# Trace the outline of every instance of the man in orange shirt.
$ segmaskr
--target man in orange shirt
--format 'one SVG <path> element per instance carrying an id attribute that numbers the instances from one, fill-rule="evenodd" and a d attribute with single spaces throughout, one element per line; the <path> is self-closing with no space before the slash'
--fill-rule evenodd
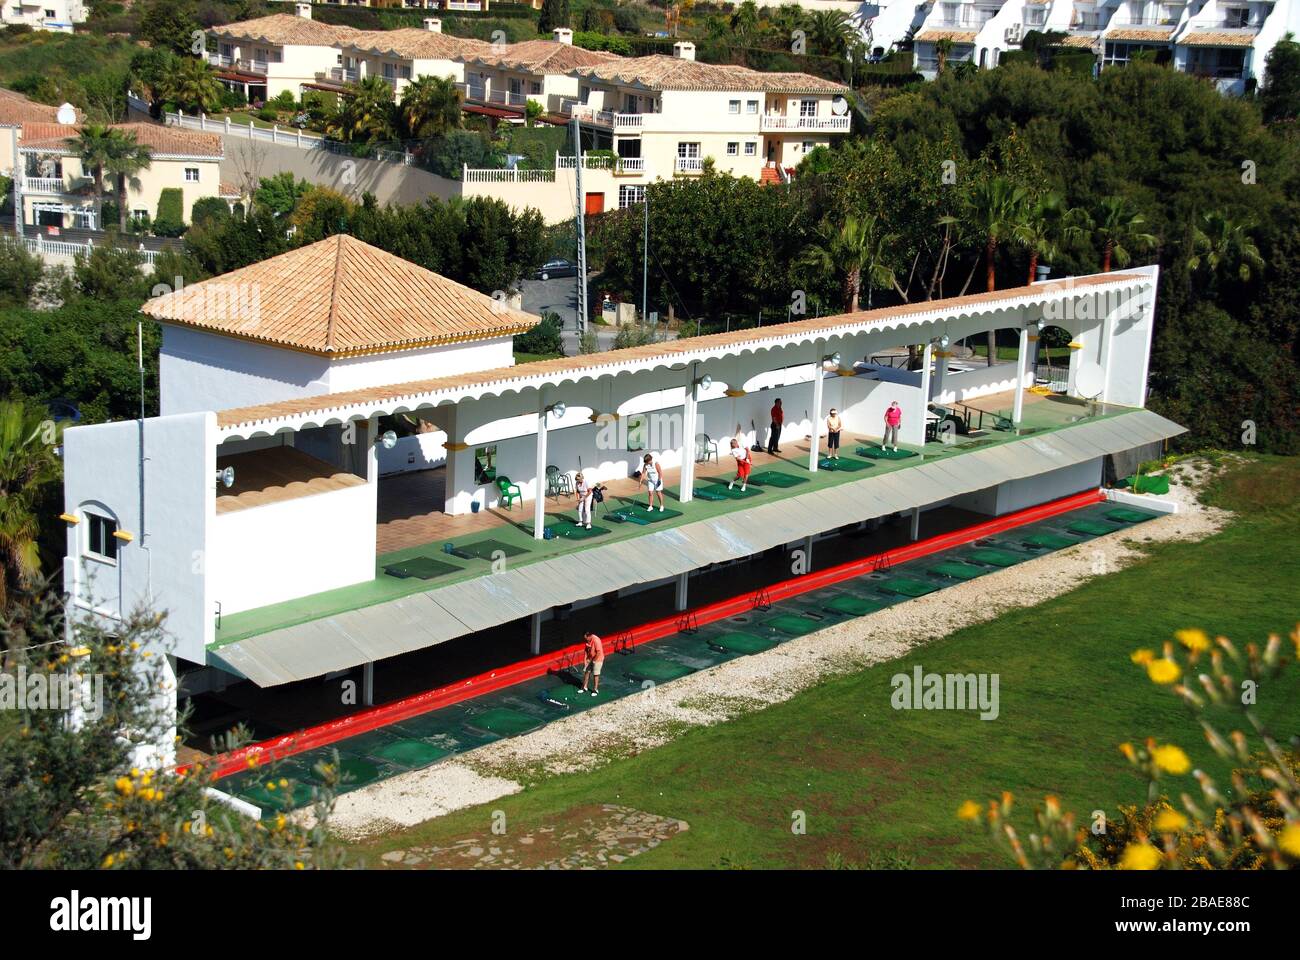
<path id="1" fill-rule="evenodd" d="M 584 650 L 585 659 L 582 684 L 580 692 L 588 692 L 588 678 L 591 677 L 593 682 L 592 697 L 598 696 L 600 677 L 603 666 L 604 657 L 603 644 L 598 635 L 588 631 L 584 636 L 585 645 Z"/>
<path id="2" fill-rule="evenodd" d="M 771 422 L 771 431 L 767 451 L 770 454 L 780 453 L 779 442 L 784 421 L 784 414 L 780 398 L 777 398 L 770 412 Z"/>

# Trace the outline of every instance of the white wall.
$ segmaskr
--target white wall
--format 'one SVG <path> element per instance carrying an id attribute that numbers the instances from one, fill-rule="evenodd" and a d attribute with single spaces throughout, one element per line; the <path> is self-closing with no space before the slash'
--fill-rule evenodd
<path id="1" fill-rule="evenodd" d="M 223 615 L 230 614 L 373 579 L 375 568 L 375 484 L 367 484 L 219 514 L 212 525 L 209 554 L 209 592 L 214 603 L 220 603 Z"/>
<path id="2" fill-rule="evenodd" d="M 448 435 L 439 431 L 400 437 L 393 448 L 387 450 L 381 445 L 376 448 L 380 474 L 387 475 L 429 469 L 445 463 L 446 457 L 445 445 Z"/>
<path id="3" fill-rule="evenodd" d="M 996 515 L 1002 515 L 1100 486 L 1102 479 L 1102 458 L 1097 458 L 1089 461 L 1019 480 L 1008 481 L 998 486 Z"/>
<path id="4" fill-rule="evenodd" d="M 965 402 L 979 397 L 1014 390 L 1016 382 L 1017 363 L 1001 363 L 990 366 L 981 363 L 977 367 L 962 373 L 949 373 L 943 378 L 942 391 L 937 389 L 938 381 L 937 375 L 932 381 L 936 386 L 932 402 L 939 404 L 950 404 L 956 402 Z M 1032 383 L 1026 375 L 1026 382 Z"/>
<path id="5" fill-rule="evenodd" d="M 212 413 L 146 419 L 144 426 L 144 457 L 145 517 L 140 512 L 141 453 L 139 420 L 74 427 L 64 433 L 64 510 L 82 521 L 69 527 L 63 578 L 78 610 L 97 613 L 110 620 L 126 616 L 142 604 L 166 615 L 165 628 L 176 643 L 171 652 L 190 661 L 203 662 L 205 645 L 213 633 L 213 609 L 206 584 L 211 557 L 204 553 L 209 525 L 215 512 L 216 424 Z M 130 542 L 119 542 L 116 564 L 85 557 L 88 510 L 116 518 L 119 529 L 134 536 Z"/>

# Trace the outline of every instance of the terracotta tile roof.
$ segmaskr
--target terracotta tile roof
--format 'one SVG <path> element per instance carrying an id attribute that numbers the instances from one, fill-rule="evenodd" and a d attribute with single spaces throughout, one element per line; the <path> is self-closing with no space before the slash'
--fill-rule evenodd
<path id="1" fill-rule="evenodd" d="M 527 70 L 542 73 L 566 73 L 579 67 L 590 66 L 622 58 L 617 55 L 606 51 L 594 51 L 552 40 L 538 39 L 505 45 L 499 51 L 490 46 L 486 51 L 474 52 L 465 57 L 468 61 L 501 67 Z"/>
<path id="2" fill-rule="evenodd" d="M 509 335 L 536 326 L 540 317 L 504 307 L 496 300 L 347 235 L 338 235 L 146 302 L 140 309 L 149 316 L 215 332 L 326 356 L 341 356 L 390 351 L 434 344 Z"/>
<path id="3" fill-rule="evenodd" d="M 1085 48 L 1090 49 L 1096 46 L 1100 41 L 1100 36 L 1096 34 L 1090 35 L 1086 35 L 1070 34 L 1060 41 L 1060 46 L 1075 48 Z"/>
<path id="4" fill-rule="evenodd" d="M 38 103 L 17 92 L 0 88 L 0 125 L 9 126 L 22 125 L 33 122 L 56 123 L 59 107 Z M 82 114 L 78 110 L 78 119 Z"/>
<path id="5" fill-rule="evenodd" d="M 753 91 L 799 93 L 840 93 L 848 90 L 844 85 L 803 73 L 762 72 L 735 65 L 708 64 L 681 58 L 658 54 L 633 58 L 618 57 L 605 63 L 572 69 L 570 75 L 629 85 L 639 85 L 653 90 L 730 91 Z"/>
<path id="6" fill-rule="evenodd" d="M 242 189 L 237 185 L 227 181 L 220 181 L 219 186 L 219 196 L 223 198 L 237 198 L 242 197 Z"/>
<path id="7" fill-rule="evenodd" d="M 1156 26 L 1154 27 L 1120 27 L 1107 31 L 1105 35 L 1106 40 L 1166 42 L 1170 39 L 1173 31 L 1173 26 Z"/>
<path id="8" fill-rule="evenodd" d="M 268 16 L 229 24 L 212 28 L 212 33 L 221 38 L 258 40 L 278 45 L 338 46 L 347 38 L 360 32 L 354 27 L 332 25 L 289 14 L 276 14 Z"/>
<path id="9" fill-rule="evenodd" d="M 192 157 L 219 160 L 225 156 L 220 135 L 195 132 L 158 124 L 138 122 L 111 125 L 111 129 L 120 130 L 132 135 L 138 143 L 150 147 L 154 158 L 165 159 L 171 157 Z M 71 150 L 70 141 L 79 135 L 81 127 L 77 126 L 43 123 L 24 124 L 19 146 L 24 149 L 57 150 Z"/>
<path id="10" fill-rule="evenodd" d="M 1208 30 L 1204 31 L 1194 31 L 1183 36 L 1177 41 L 1179 45 L 1194 46 L 1223 47 L 1243 47 L 1250 46 L 1257 35 L 1257 31 L 1253 30 L 1230 31 L 1218 30 Z"/>
<path id="11" fill-rule="evenodd" d="M 405 59 L 439 59 L 454 60 L 478 52 L 489 52 L 493 46 L 486 41 L 469 38 L 462 38 L 418 28 L 404 28 L 395 30 L 357 31 L 348 37 L 344 45 L 351 49 L 389 54 Z"/>
<path id="12" fill-rule="evenodd" d="M 359 404 L 378 404 L 397 399 L 447 390 L 524 380 L 538 376 L 578 374 L 630 361 L 672 360 L 685 353 L 792 338 L 805 333 L 833 332 L 838 327 L 857 327 L 879 321 L 897 321 L 908 316 L 948 309 L 957 310 L 1039 293 L 1049 293 L 1116 282 L 1141 280 L 1140 275 L 1112 273 L 1035 285 L 804 320 L 652 344 L 572 357 L 562 357 L 489 370 L 468 372 L 444 377 L 217 411 L 218 427 L 233 427 L 273 418 L 309 414 Z"/>
<path id="13" fill-rule="evenodd" d="M 917 42 L 936 42 L 946 39 L 956 43 L 974 43 L 978 31 L 949 30 L 945 29 L 930 29 L 922 32 L 913 39 Z"/>

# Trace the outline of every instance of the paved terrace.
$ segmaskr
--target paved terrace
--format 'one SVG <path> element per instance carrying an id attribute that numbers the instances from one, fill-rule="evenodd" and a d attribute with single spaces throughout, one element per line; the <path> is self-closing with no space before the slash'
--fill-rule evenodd
<path id="1" fill-rule="evenodd" d="M 1125 416 L 1134 408 L 1099 404 L 1090 416 L 1088 403 L 1059 396 L 1041 396 L 1026 392 L 1020 431 L 996 431 L 993 417 L 984 417 L 984 429 L 953 438 L 951 443 L 929 442 L 903 460 L 875 460 L 856 455 L 857 447 L 878 445 L 878 438 L 845 433 L 840 458 L 853 469 L 808 471 L 809 438 L 786 436 L 780 456 L 754 452 L 754 474 L 775 473 L 794 481 L 788 486 L 751 484 L 746 496 L 715 500 L 700 499 L 700 490 L 723 493 L 734 472 L 734 461 L 726 454 L 728 438 L 719 440 L 719 461 L 696 464 L 696 501 L 682 505 L 677 500 L 679 470 L 666 470 L 667 512 L 649 524 L 613 521 L 609 513 L 646 499 L 632 478 L 608 482 L 607 502 L 598 508 L 589 537 L 565 521 L 576 520 L 576 504 L 571 496 L 545 500 L 547 523 L 563 533 L 550 540 L 533 539 L 533 502 L 452 517 L 431 506 L 441 502 L 441 468 L 381 479 L 375 580 L 223 617 L 213 647 L 491 574 L 493 551 L 500 551 L 511 568 L 745 510 L 763 503 L 792 498 L 880 475 L 905 471 L 939 459 L 959 461 L 963 454 L 1088 422 Z M 969 402 L 968 407 L 1009 416 L 1014 394 L 1010 391 Z M 826 516 L 825 529 L 837 527 L 835 516 Z M 427 570 L 429 560 L 436 563 L 435 571 Z M 458 553 L 444 551 L 448 544 Z"/>

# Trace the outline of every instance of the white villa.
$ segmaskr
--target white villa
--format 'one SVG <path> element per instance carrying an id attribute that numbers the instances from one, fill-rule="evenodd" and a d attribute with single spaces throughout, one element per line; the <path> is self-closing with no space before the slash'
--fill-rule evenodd
<path id="1" fill-rule="evenodd" d="M 509 623 L 538 651 L 541 625 L 557 608 L 674 583 L 682 610 L 694 571 L 819 537 L 904 511 L 917 538 L 929 511 L 948 504 L 991 517 L 1100 486 L 1106 458 L 1144 451 L 1182 429 L 1144 409 L 1157 276 L 1151 267 L 528 364 L 512 364 L 511 339 L 537 319 L 342 235 L 152 300 L 142 310 L 163 324 L 160 416 L 69 428 L 64 435 L 66 559 L 62 578 L 74 610 L 112 624 L 142 604 L 166 612 L 170 663 L 190 688 L 244 679 L 264 688 L 359 667 L 369 678 L 374 662 Z M 672 515 L 651 526 L 603 521 L 575 540 L 563 491 L 576 469 L 631 494 L 629 474 L 649 449 L 667 471 Z M 746 446 L 761 441 L 774 396 L 788 412 L 783 458 L 756 453 L 757 470 L 780 466 L 805 486 L 720 504 L 711 445 L 737 435 Z M 901 460 L 876 460 L 858 475 L 819 468 L 819 427 L 829 407 L 839 409 L 850 443 L 878 441 L 883 411 L 893 400 L 904 409 Z M 989 367 L 954 364 L 949 344 L 998 328 L 1017 331 L 1019 359 Z M 1028 359 L 1043 325 L 1061 326 L 1074 338 L 1059 382 L 1036 384 Z M 521 544 L 501 570 L 456 549 L 495 534 Z M 908 371 L 872 359 L 898 345 L 920 345 L 921 368 Z"/>
<path id="2" fill-rule="evenodd" d="M 34 29 L 61 32 L 73 32 L 76 24 L 85 22 L 88 15 L 87 4 L 82 0 L 5 0 L 0 6 L 0 26 L 18 25 L 29 26 Z"/>
<path id="3" fill-rule="evenodd" d="M 241 91 L 251 100 L 273 98 L 286 90 L 298 97 L 303 86 L 315 83 L 322 75 L 327 77 L 342 66 L 342 46 L 351 36 L 361 32 L 353 28 L 315 22 L 311 16 L 311 3 L 295 3 L 295 14 L 278 14 L 216 27 L 209 31 L 216 43 L 207 55 L 222 82 Z"/>
<path id="4" fill-rule="evenodd" d="M 341 65 L 327 74 L 316 77 L 318 82 L 339 85 L 362 80 L 369 76 L 381 76 L 394 87 L 395 98 L 400 98 L 406 86 L 413 78 L 424 76 L 450 77 L 458 83 L 464 80 L 464 58 L 492 47 L 485 41 L 451 36 L 441 33 L 441 21 L 435 18 L 425 18 L 424 27 L 374 31 L 359 31 L 349 36 L 343 45 Z"/>
<path id="5" fill-rule="evenodd" d="M 1300 3 L 1295 0 L 1049 0 L 1034 3 L 1017 0 L 938 0 L 929 7 L 913 38 L 916 69 L 930 79 L 939 71 L 939 42 L 946 39 L 951 45 L 946 59 L 951 63 L 970 61 L 981 67 L 995 67 L 1004 51 L 1016 49 L 1029 31 L 1057 31 L 1067 33 L 1066 45 L 1094 51 L 1101 69 L 1126 64 L 1135 52 L 1152 51 L 1182 71 L 1212 78 L 1223 93 L 1243 93 L 1249 83 L 1262 81 L 1267 54 L 1288 32 L 1300 34 Z"/>

